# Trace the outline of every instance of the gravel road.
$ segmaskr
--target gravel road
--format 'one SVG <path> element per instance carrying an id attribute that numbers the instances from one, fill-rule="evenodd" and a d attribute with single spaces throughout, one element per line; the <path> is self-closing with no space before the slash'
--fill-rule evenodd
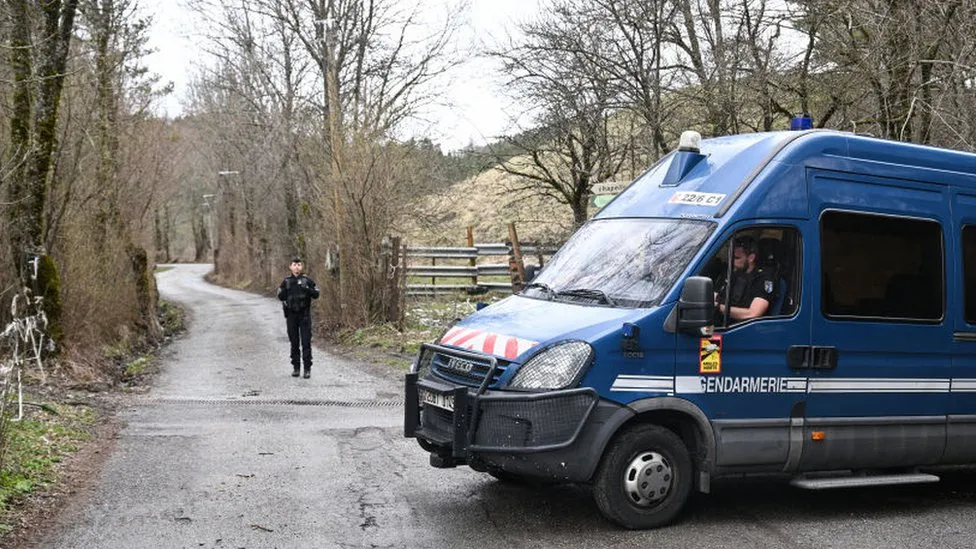
<path id="1" fill-rule="evenodd" d="M 276 300 L 213 286 L 202 280 L 209 267 L 181 265 L 157 275 L 163 297 L 185 304 L 190 314 L 189 330 L 168 351 L 153 389 L 124 409 L 118 442 L 89 493 L 75 501 L 38 544 L 46 548 L 342 548 L 351 547 L 432 548 L 479 547 L 497 548 L 644 547 L 701 548 L 972 548 L 976 544 L 976 474 L 956 472 L 935 485 L 819 493 L 798 491 L 780 483 L 748 481 L 719 482 L 713 495 L 697 498 L 679 524 L 653 532 L 622 531 L 600 518 L 587 488 L 576 486 L 533 488 L 506 484 L 465 468 L 436 471 L 413 441 L 402 438 L 401 373 L 336 357 L 316 347 L 312 379 L 291 378 L 284 321 Z"/>

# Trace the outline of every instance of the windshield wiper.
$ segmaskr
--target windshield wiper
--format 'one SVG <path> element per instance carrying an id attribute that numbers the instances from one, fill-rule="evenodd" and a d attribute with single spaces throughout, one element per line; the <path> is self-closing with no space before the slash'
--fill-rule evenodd
<path id="1" fill-rule="evenodd" d="M 578 288 L 556 292 L 555 296 L 572 296 L 599 299 L 603 303 L 613 306 L 617 306 L 614 300 L 609 297 L 604 291 L 596 289 Z"/>
<path id="2" fill-rule="evenodd" d="M 545 294 L 547 300 L 552 300 L 556 294 L 553 289 L 549 286 L 543 283 L 531 282 L 523 286 L 523 291 L 529 289 L 536 288 L 542 290 Z"/>

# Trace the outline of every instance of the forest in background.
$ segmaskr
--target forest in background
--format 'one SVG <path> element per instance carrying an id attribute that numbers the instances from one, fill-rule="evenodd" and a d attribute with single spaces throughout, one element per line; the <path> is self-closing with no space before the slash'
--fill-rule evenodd
<path id="1" fill-rule="evenodd" d="M 448 2 L 434 22 L 423 16 L 425 3 L 390 0 L 192 0 L 187 3 L 210 31 L 198 40 L 208 68 L 195 74 L 179 120 L 160 119 L 152 107 L 168 89 L 144 68 L 149 21 L 138 14 L 137 0 L 2 0 L 0 10 L 0 327 L 12 320 L 10 304 L 25 286 L 39 301 L 64 375 L 98 372 L 104 346 L 127 342 L 152 342 L 159 338 L 152 265 L 172 261 L 211 261 L 221 283 L 263 292 L 275 286 L 289 255 L 305 256 L 325 291 L 317 306 L 320 329 L 335 333 L 390 320 L 383 245 L 424 216 L 422 201 L 487 168 L 508 174 L 503 192 L 509 201 L 532 195 L 563 206 L 569 229 L 584 222 L 593 183 L 630 179 L 674 147 L 681 130 L 696 129 L 706 137 L 786 128 L 791 115 L 810 113 L 816 126 L 971 151 L 975 146 L 976 6 L 969 0 L 543 0 L 538 16 L 520 23 L 507 38 L 465 49 L 456 40 L 466 14 L 464 1 Z M 505 91 L 523 108 L 508 133 L 488 145 L 445 153 L 433 140 L 412 134 L 456 65 L 475 55 L 488 56 L 499 68 Z"/>

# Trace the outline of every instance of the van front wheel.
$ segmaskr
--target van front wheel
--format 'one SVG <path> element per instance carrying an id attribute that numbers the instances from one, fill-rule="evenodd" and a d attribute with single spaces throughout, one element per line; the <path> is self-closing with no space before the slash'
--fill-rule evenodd
<path id="1" fill-rule="evenodd" d="M 693 470 L 691 459 L 687 448 L 680 438 L 668 429 L 654 425 L 640 425 L 621 434 L 607 450 L 596 473 L 593 492 L 595 500 L 602 514 L 610 520 L 630 529 L 650 529 L 668 524 L 677 516 L 689 498 L 692 486 Z"/>

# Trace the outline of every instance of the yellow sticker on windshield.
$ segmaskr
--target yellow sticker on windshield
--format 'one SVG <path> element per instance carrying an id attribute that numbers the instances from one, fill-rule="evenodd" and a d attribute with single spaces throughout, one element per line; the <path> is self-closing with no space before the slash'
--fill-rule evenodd
<path id="1" fill-rule="evenodd" d="M 722 335 L 714 335 L 706 338 L 701 338 L 700 343 L 700 374 L 721 374 L 721 359 Z"/>

